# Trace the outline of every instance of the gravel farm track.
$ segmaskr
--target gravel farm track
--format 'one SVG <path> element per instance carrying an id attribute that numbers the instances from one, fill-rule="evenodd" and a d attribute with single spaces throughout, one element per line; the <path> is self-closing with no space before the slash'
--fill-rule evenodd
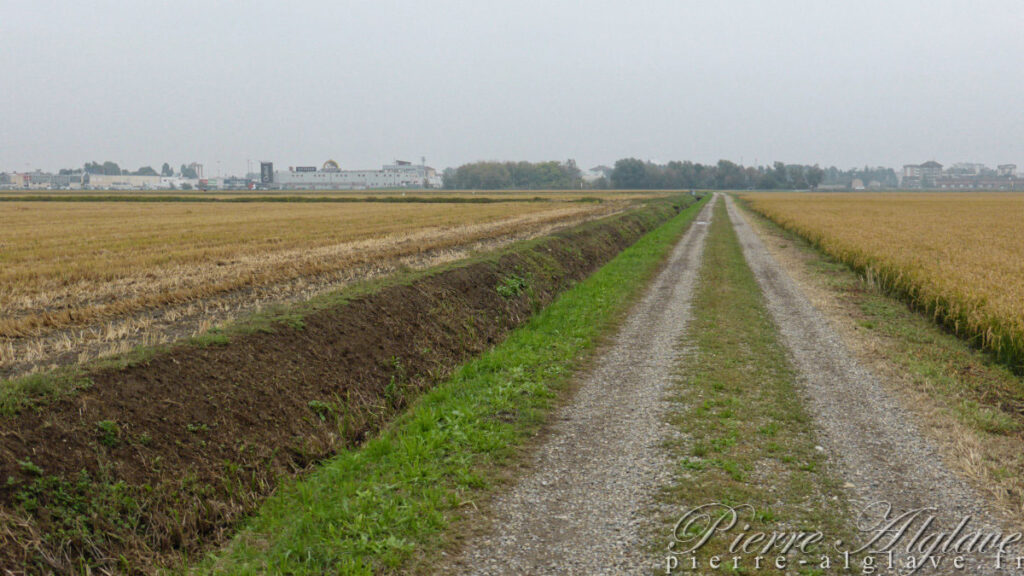
<path id="1" fill-rule="evenodd" d="M 661 401 L 671 379 L 676 339 L 686 327 L 690 296 L 698 271 L 712 203 L 706 205 L 673 251 L 667 264 L 607 349 L 598 353 L 600 360 L 583 377 L 573 400 L 559 412 L 525 477 L 504 497 L 494 504 L 491 512 L 500 520 L 494 531 L 467 545 L 464 557 L 458 559 L 459 569 L 471 574 L 565 574 L 567 569 L 580 574 L 629 572 L 632 567 L 648 565 L 642 555 L 642 534 L 639 527 L 645 499 L 669 466 L 659 448 L 662 419 Z"/>
<path id="2" fill-rule="evenodd" d="M 934 507 L 938 523 L 952 529 L 961 518 L 971 516 L 973 529 L 999 530 L 1011 524 L 983 496 L 946 465 L 940 452 L 918 426 L 897 390 L 867 369 L 769 251 L 730 196 L 720 194 L 707 205 L 674 250 L 668 262 L 590 368 L 579 376 L 573 394 L 557 412 L 526 462 L 518 480 L 481 510 L 467 539 L 436 573 L 495 574 L 664 574 L 664 554 L 654 557 L 644 539 L 644 514 L 659 486 L 670 478 L 673 464 L 662 447 L 671 433 L 663 422 L 672 365 L 679 360 L 677 343 L 685 333 L 709 221 L 714 204 L 725 201 L 730 221 L 795 369 L 807 411 L 812 416 L 820 445 L 838 475 L 852 512 L 864 510 L 865 505 L 887 501 L 895 512 Z M 1003 574 L 985 562 L 969 563 L 966 571 L 953 569 L 948 560 L 938 568 L 923 566 L 916 574 Z M 655 548 L 660 552 L 668 542 L 667 533 Z"/>

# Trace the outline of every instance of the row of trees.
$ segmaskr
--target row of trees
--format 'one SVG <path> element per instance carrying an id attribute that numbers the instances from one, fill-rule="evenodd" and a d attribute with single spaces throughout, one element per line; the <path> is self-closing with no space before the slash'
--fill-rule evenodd
<path id="1" fill-rule="evenodd" d="M 159 172 L 150 166 L 144 166 L 135 171 L 123 169 L 115 162 L 110 161 L 106 161 L 101 164 L 97 162 L 89 162 L 84 165 L 84 172 L 89 174 L 104 175 L 136 175 L 161 176 L 170 177 L 176 174 L 170 164 L 165 162 Z M 195 169 L 183 163 L 180 167 L 179 173 L 186 178 L 197 178 L 198 175 Z M 81 169 L 61 169 L 60 174 L 67 174 L 81 172 Z"/>
<path id="2" fill-rule="evenodd" d="M 675 161 L 659 164 L 634 158 L 625 158 L 615 162 L 614 167 L 595 168 L 602 176 L 584 181 L 581 172 L 574 161 L 560 162 L 476 162 L 445 170 L 443 174 L 444 187 L 451 189 L 568 189 L 572 188 L 659 189 L 814 189 L 821 185 L 849 187 L 858 179 L 866 186 L 876 181 L 882 187 L 893 188 L 898 186 L 897 174 L 891 168 L 869 167 L 844 170 L 834 167 L 822 168 L 817 165 L 787 164 L 775 161 L 771 166 L 744 166 L 723 159 L 714 164 L 704 164 L 687 161 Z"/>
<path id="3" fill-rule="evenodd" d="M 825 168 L 825 184 L 844 186 L 848 186 L 855 180 L 859 180 L 866 185 L 876 181 L 884 188 L 895 188 L 899 186 L 900 182 L 896 171 L 891 168 L 881 167 L 867 167 L 842 170 L 835 167 Z"/>
<path id="4" fill-rule="evenodd" d="M 616 161 L 608 177 L 607 186 L 618 189 L 792 189 L 815 189 L 821 185 L 849 187 L 859 179 L 864 186 L 877 182 L 880 187 L 893 188 L 898 187 L 898 177 L 892 168 L 868 167 L 842 170 L 835 167 L 823 168 L 817 165 L 786 164 L 782 162 L 775 162 L 770 166 L 745 167 L 726 160 L 721 160 L 716 164 L 705 165 L 688 161 L 683 162 L 675 161 L 662 165 L 631 158 Z"/>
<path id="5" fill-rule="evenodd" d="M 580 171 L 573 160 L 563 163 L 554 161 L 534 163 L 526 162 L 494 162 L 488 161 L 465 164 L 457 168 L 448 168 L 442 174 L 444 187 L 450 189 L 561 189 L 580 188 L 583 182 Z"/>

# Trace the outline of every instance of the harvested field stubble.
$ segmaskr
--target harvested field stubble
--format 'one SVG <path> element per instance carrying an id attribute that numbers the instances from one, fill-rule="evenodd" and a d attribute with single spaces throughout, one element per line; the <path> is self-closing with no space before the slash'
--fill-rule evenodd
<path id="1" fill-rule="evenodd" d="M 2 263 L 0 270 L 0 307 L 5 311 L 0 324 L 0 336 L 22 336 L 38 327 L 79 322 L 104 311 L 114 313 L 140 306 L 180 301 L 246 284 L 263 283 L 341 265 L 367 251 L 392 252 L 412 245 L 417 250 L 460 242 L 535 222 L 557 220 L 597 210 L 591 205 L 508 203 L 480 205 L 340 204 L 245 204 L 29 203 L 0 203 Z"/>
<path id="2" fill-rule="evenodd" d="M 233 308 L 299 297 L 359 274 L 405 266 L 411 260 L 433 261 L 477 247 L 535 235 L 624 209 L 625 203 L 506 202 L 487 204 L 326 203 L 322 204 L 81 202 L 0 202 L 0 311 L 0 376 L 13 376 L 51 364 L 64 364 L 143 344 L 163 342 L 194 333 L 203 324 L 202 309 L 210 309 L 215 323 L 231 319 Z M 191 327 L 185 331 L 173 322 L 176 316 L 186 316 Z"/>
<path id="3" fill-rule="evenodd" d="M 992 352 L 1017 370 L 1024 370 L 1024 238 L 1020 226 L 1024 219 L 1024 195 L 1008 193 L 765 194 L 742 195 L 753 209 L 812 242 L 833 257 L 851 266 L 870 282 L 896 294 L 957 334 Z"/>

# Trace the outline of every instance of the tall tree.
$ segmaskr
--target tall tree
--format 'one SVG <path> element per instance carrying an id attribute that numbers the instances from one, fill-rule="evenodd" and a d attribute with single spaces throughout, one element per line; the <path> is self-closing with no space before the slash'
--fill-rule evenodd
<path id="1" fill-rule="evenodd" d="M 824 177 L 824 171 L 816 164 L 805 171 L 805 179 L 809 188 L 812 190 L 816 189 L 822 181 Z"/>
<path id="2" fill-rule="evenodd" d="M 614 188 L 621 189 L 629 189 L 648 188 L 651 180 L 648 176 L 646 163 L 641 160 L 634 158 L 627 158 L 616 161 L 611 176 L 611 180 Z"/>

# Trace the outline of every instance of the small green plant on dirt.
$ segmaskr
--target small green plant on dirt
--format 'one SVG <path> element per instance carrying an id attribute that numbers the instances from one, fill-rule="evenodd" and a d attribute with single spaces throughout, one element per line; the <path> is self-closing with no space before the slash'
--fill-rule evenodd
<path id="1" fill-rule="evenodd" d="M 119 443 L 120 433 L 121 432 L 120 427 L 115 421 L 109 420 L 104 420 L 96 423 L 96 426 L 99 433 L 99 440 L 102 445 L 109 447 L 114 447 Z"/>
<path id="2" fill-rule="evenodd" d="M 230 343 L 230 337 L 221 329 L 215 327 L 201 334 L 194 336 L 189 340 L 192 345 L 203 348 L 207 347 L 224 346 Z"/>
<path id="3" fill-rule="evenodd" d="M 139 524 L 139 506 L 127 485 L 123 482 L 110 483 L 98 481 L 82 470 L 78 475 L 68 479 L 40 475 L 15 495 L 18 506 L 25 512 L 37 514 L 44 510 L 50 526 L 48 532 L 42 536 L 43 541 L 79 546 L 102 545 L 118 532 L 132 532 Z"/>
<path id="4" fill-rule="evenodd" d="M 321 421 L 327 421 L 328 417 L 333 416 L 334 412 L 334 408 L 332 404 L 318 400 L 312 400 L 308 402 L 308 406 Z"/>
<path id="5" fill-rule="evenodd" d="M 208 431 L 208 426 L 204 423 L 190 423 L 186 425 L 186 429 L 189 433 L 196 434 L 202 433 Z"/>
<path id="6" fill-rule="evenodd" d="M 30 460 L 27 459 L 25 460 L 18 461 L 18 465 L 23 472 L 36 476 L 41 476 L 44 472 L 42 468 L 38 465 L 34 463 Z"/>
<path id="7" fill-rule="evenodd" d="M 0 380 L 0 416 L 16 414 L 23 409 L 44 404 L 64 394 L 70 394 L 78 390 L 86 389 L 92 385 L 92 381 L 87 377 L 83 376 L 78 369 L 65 369 L 47 373 L 37 373 L 10 380 Z"/>
<path id="8" fill-rule="evenodd" d="M 518 274 L 512 274 L 505 277 L 496 287 L 497 293 L 503 298 L 507 300 L 514 298 L 524 291 L 528 286 L 527 280 Z"/>
<path id="9" fill-rule="evenodd" d="M 392 357 L 390 362 L 391 366 L 394 371 L 384 391 L 385 399 L 390 406 L 395 407 L 400 407 L 407 382 L 407 377 L 405 368 L 400 357 Z"/>

